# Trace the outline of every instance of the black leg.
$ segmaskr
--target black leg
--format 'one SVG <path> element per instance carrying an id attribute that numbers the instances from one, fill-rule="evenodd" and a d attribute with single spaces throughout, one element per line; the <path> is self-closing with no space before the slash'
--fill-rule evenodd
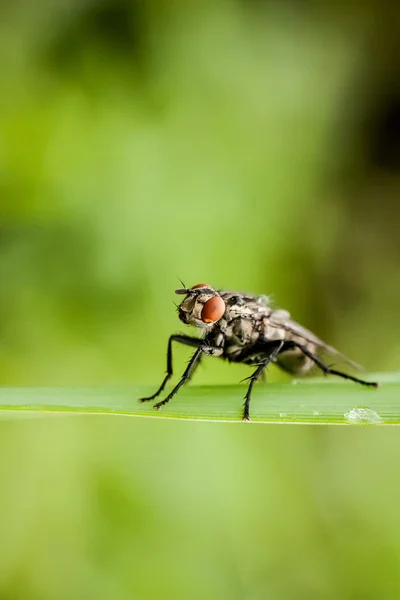
<path id="1" fill-rule="evenodd" d="M 278 341 L 275 345 L 270 344 L 271 352 L 265 360 L 259 365 L 254 373 L 248 378 L 250 382 L 245 398 L 245 402 L 243 406 L 243 412 L 242 419 L 245 421 L 250 421 L 250 416 L 249 411 L 252 389 L 254 384 L 257 380 L 265 368 L 274 358 L 281 350 L 284 344 L 284 341 Z"/>
<path id="2" fill-rule="evenodd" d="M 190 346 L 197 347 L 204 342 L 200 339 L 184 335 L 171 335 L 168 342 L 167 355 L 167 373 L 165 377 L 158 390 L 152 395 L 148 397 L 140 398 L 141 402 L 151 401 L 161 394 L 166 384 L 173 374 L 172 355 L 172 342 L 174 341 Z"/>
<path id="3" fill-rule="evenodd" d="M 201 346 L 199 346 L 190 360 L 188 365 L 182 377 L 176 386 L 164 400 L 155 404 L 154 407 L 158 410 L 164 405 L 169 402 L 172 397 L 177 393 L 181 386 L 185 384 L 189 380 L 193 374 L 196 368 L 199 364 L 202 356 L 202 354 L 206 354 L 216 356 L 221 356 L 224 349 L 215 347 L 204 345 L 204 341 Z"/>
<path id="4" fill-rule="evenodd" d="M 178 383 L 175 387 L 165 399 L 155 404 L 154 407 L 158 410 L 164 405 L 177 393 L 181 386 L 185 384 L 190 378 L 198 365 L 200 361 L 203 349 L 200 345 L 197 349 L 194 354 L 190 360 L 188 365 L 182 377 Z"/>
<path id="5" fill-rule="evenodd" d="M 371 387 L 379 387 L 379 382 L 374 382 L 366 381 L 355 377 L 343 372 L 335 370 L 328 366 L 318 357 L 311 352 L 304 346 L 296 342 L 289 342 L 290 346 L 299 348 L 302 352 L 314 362 L 326 375 L 331 374 L 353 381 L 357 383 Z M 284 351 L 287 347 L 286 343 Z"/>

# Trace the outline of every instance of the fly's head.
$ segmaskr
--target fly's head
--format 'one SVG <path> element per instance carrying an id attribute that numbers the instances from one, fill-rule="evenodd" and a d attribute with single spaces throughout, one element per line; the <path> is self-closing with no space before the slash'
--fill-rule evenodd
<path id="1" fill-rule="evenodd" d="M 225 303 L 217 291 L 207 284 L 198 284 L 190 288 L 177 289 L 175 293 L 186 296 L 178 307 L 178 312 L 180 320 L 184 323 L 198 327 L 203 328 L 209 327 L 221 319 L 225 312 Z"/>

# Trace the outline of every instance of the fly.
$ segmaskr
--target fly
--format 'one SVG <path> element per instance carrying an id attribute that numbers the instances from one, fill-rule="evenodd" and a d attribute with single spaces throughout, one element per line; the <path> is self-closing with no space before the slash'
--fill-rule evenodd
<path id="1" fill-rule="evenodd" d="M 378 387 L 379 383 L 366 381 L 332 368 L 324 363 L 318 355 L 324 352 L 338 358 L 356 368 L 360 367 L 305 328 L 291 319 L 290 315 L 287 311 L 271 307 L 268 296 L 257 296 L 239 292 L 216 290 L 207 284 L 198 284 L 190 288 L 177 289 L 174 293 L 186 296 L 178 307 L 179 319 L 185 324 L 200 328 L 203 333 L 202 338 L 176 334 L 170 336 L 167 349 L 167 373 L 158 390 L 151 396 L 141 399 L 142 402 L 154 400 L 161 394 L 173 374 L 172 359 L 172 342 L 176 342 L 196 348 L 182 377 L 166 398 L 156 403 L 153 407 L 158 410 L 167 403 L 192 376 L 203 355 L 210 355 L 220 357 L 232 362 L 242 363 L 256 367 L 248 379 L 249 383 L 244 400 L 242 418 L 246 421 L 250 420 L 250 403 L 253 386 L 269 363 L 274 363 L 287 372 L 297 375 L 308 374 L 315 364 L 326 374 L 332 374 L 371 387 Z"/>

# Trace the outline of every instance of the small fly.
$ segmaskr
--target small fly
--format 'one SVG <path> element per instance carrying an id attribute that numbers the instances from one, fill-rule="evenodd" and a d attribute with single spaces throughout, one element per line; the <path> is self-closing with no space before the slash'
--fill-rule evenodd
<path id="1" fill-rule="evenodd" d="M 271 307 L 268 296 L 258 296 L 239 292 L 216 290 L 207 284 L 198 284 L 190 288 L 177 289 L 174 293 L 186 296 L 178 307 L 179 319 L 185 324 L 201 328 L 203 333 L 202 338 L 176 334 L 170 336 L 167 351 L 167 373 L 159 388 L 151 397 L 141 398 L 141 402 L 150 401 L 158 397 L 173 374 L 172 359 L 172 342 L 178 342 L 196 348 L 182 377 L 166 398 L 153 405 L 158 410 L 167 403 L 192 376 L 203 355 L 210 355 L 220 357 L 232 362 L 242 363 L 256 367 L 250 378 L 243 407 L 242 418 L 246 421 L 250 420 L 250 403 L 253 386 L 269 363 L 274 363 L 287 372 L 297 375 L 303 375 L 310 372 L 313 366 L 317 365 L 325 374 L 332 374 L 371 387 L 378 387 L 378 383 L 363 380 L 332 368 L 322 361 L 318 354 L 326 353 L 336 357 L 356 368 L 360 367 L 305 328 L 291 319 L 287 311 Z"/>

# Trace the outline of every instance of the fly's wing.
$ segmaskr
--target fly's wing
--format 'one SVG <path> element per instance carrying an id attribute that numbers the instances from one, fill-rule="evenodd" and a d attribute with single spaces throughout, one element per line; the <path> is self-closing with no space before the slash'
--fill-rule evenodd
<path id="1" fill-rule="evenodd" d="M 273 310 L 269 316 L 269 321 L 272 325 L 274 324 L 299 337 L 315 345 L 323 351 L 338 358 L 349 365 L 358 370 L 364 370 L 364 368 L 341 353 L 333 347 L 327 344 L 310 331 L 291 319 L 290 315 L 287 311 L 278 309 L 279 310 Z"/>

